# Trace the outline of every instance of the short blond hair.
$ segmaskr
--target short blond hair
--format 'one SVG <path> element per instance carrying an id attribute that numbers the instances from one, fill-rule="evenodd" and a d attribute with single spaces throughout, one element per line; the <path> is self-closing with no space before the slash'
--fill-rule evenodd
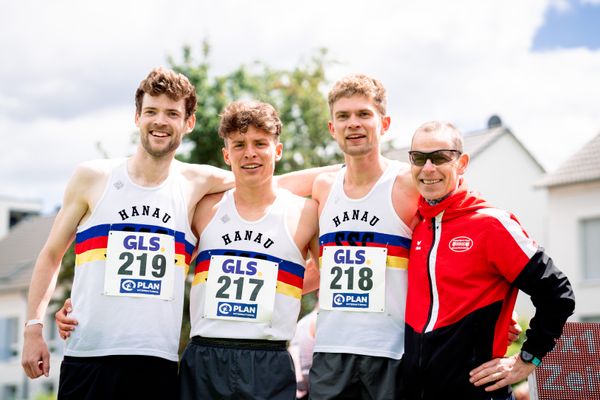
<path id="1" fill-rule="evenodd" d="M 330 111 L 332 113 L 334 103 L 341 98 L 347 98 L 356 95 L 362 95 L 372 100 L 381 116 L 387 115 L 387 101 L 386 90 L 380 81 L 376 79 L 363 74 L 352 74 L 341 79 L 336 82 L 328 94 L 328 100 Z"/>

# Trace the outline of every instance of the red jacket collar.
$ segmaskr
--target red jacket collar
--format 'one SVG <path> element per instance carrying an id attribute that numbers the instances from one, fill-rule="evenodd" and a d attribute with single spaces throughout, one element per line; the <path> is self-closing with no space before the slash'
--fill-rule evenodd
<path id="1" fill-rule="evenodd" d="M 425 219 L 431 219 L 444 211 L 443 219 L 446 220 L 482 208 L 491 207 L 487 202 L 476 193 L 469 191 L 463 178 L 461 176 L 458 188 L 449 196 L 437 204 L 433 205 L 429 205 L 422 195 L 419 199 L 418 210 L 419 215 Z"/>

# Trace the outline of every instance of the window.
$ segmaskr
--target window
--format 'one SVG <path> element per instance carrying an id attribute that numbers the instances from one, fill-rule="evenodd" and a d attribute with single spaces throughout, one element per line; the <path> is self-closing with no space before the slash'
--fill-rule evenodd
<path id="1" fill-rule="evenodd" d="M 10 210 L 9 219 L 9 223 L 11 228 L 15 225 L 27 218 L 32 216 L 39 215 L 39 213 L 35 212 L 26 211 L 14 210 Z"/>
<path id="2" fill-rule="evenodd" d="M 582 246 L 582 256 L 583 268 L 582 275 L 585 280 L 600 280 L 600 218 L 582 220 L 580 223 L 581 228 Z"/>
<path id="3" fill-rule="evenodd" d="M 581 317 L 581 322 L 596 323 L 600 323 L 600 315 L 594 315 L 592 316 L 585 316 Z"/>
<path id="4" fill-rule="evenodd" d="M 18 323 L 19 319 L 16 317 L 10 317 L 8 318 L 0 318 L 0 361 L 9 359 L 13 357 L 17 356 L 19 350 L 18 347 L 18 332 L 19 334 Z"/>
<path id="5" fill-rule="evenodd" d="M 5 400 L 13 400 L 17 399 L 17 387 L 18 386 L 9 384 L 10 385 L 6 385 L 2 386 L 1 394 L 0 399 Z"/>

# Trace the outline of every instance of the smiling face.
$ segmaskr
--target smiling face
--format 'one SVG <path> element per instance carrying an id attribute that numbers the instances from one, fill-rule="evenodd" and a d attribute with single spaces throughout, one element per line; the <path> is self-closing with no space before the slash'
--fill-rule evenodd
<path id="1" fill-rule="evenodd" d="M 384 134 L 389 127 L 390 119 L 388 116 L 381 116 L 373 101 L 369 97 L 362 95 L 355 95 L 348 97 L 341 97 L 333 103 L 331 111 L 332 119 L 328 125 L 331 134 L 338 144 L 340 148 L 346 155 L 353 156 L 359 156 L 368 154 L 375 151 L 379 153 L 380 136 Z"/>
<path id="2" fill-rule="evenodd" d="M 437 200 L 442 198 L 456 189 L 459 181 L 459 177 L 465 173 L 468 164 L 469 158 L 468 154 L 464 153 L 463 154 L 455 153 L 456 156 L 449 161 L 436 166 L 429 158 L 423 166 L 418 166 L 411 163 L 411 171 L 413 179 L 420 194 L 427 200 Z M 425 124 L 416 131 L 412 139 L 411 151 L 416 151 L 424 153 L 428 153 L 443 149 L 459 150 L 460 133 L 453 128 L 447 125 L 438 125 L 433 129 L 429 129 L 432 125 Z"/>
<path id="3" fill-rule="evenodd" d="M 235 177 L 237 184 L 242 182 L 247 185 L 253 185 L 265 182 L 271 180 L 275 169 L 275 163 L 281 159 L 283 145 L 278 142 L 277 136 L 258 129 L 251 124 L 245 133 L 237 132 L 230 133 L 225 139 L 225 146 L 223 150 L 224 161 L 230 166 Z"/>
<path id="4" fill-rule="evenodd" d="M 188 133 L 193 129 L 195 122 L 195 115 L 185 118 L 185 99 L 175 100 L 170 99 L 167 95 L 163 94 L 156 96 L 152 96 L 146 93 L 143 97 L 140 113 L 135 115 L 135 122 L 140 130 L 141 140 L 141 144 L 144 150 L 151 156 L 155 158 L 160 158 L 168 155 L 172 156 L 181 143 L 183 136 Z"/>

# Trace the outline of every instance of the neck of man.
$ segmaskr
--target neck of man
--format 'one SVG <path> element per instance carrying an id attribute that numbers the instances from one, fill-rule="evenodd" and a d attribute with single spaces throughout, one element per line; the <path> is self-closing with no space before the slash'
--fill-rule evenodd
<path id="1" fill-rule="evenodd" d="M 378 151 L 364 156 L 345 156 L 346 172 L 344 182 L 344 189 L 349 197 L 361 197 L 366 194 L 383 174 L 388 165 L 389 161 L 382 156 Z"/>
<path id="2" fill-rule="evenodd" d="M 171 164 L 174 159 L 174 154 L 166 155 L 162 157 L 154 157 L 138 148 L 138 149 L 128 161 L 127 170 L 130 177 L 135 183 L 142 186 L 151 187 L 160 185 L 168 177 Z"/>
<path id="3" fill-rule="evenodd" d="M 233 193 L 236 208 L 239 214 L 245 219 L 250 221 L 259 219 L 266 214 L 269 208 L 274 202 L 277 196 L 275 186 L 273 180 L 271 179 L 264 184 L 253 186 L 241 183 L 236 181 L 236 187 Z"/>
<path id="4" fill-rule="evenodd" d="M 438 204 L 444 200 L 449 197 L 458 190 L 459 184 L 460 186 L 460 181 L 457 181 L 456 187 L 445 195 L 440 198 L 436 199 L 425 199 L 428 205 L 433 206 L 437 205 Z"/>
<path id="5" fill-rule="evenodd" d="M 425 199 L 428 205 L 433 206 L 437 205 L 438 204 L 450 196 L 453 192 L 451 192 L 438 199 Z"/>

